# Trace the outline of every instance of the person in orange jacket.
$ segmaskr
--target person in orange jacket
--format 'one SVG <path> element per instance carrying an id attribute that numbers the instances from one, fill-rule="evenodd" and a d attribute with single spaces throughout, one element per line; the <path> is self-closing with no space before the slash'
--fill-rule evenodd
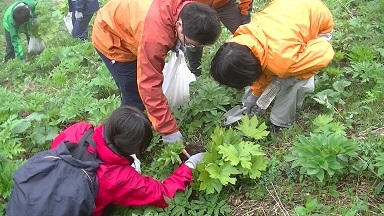
<path id="1" fill-rule="evenodd" d="M 248 114 L 258 108 L 256 102 L 270 82 L 275 79 L 281 82 L 281 88 L 276 97 L 270 114 L 271 126 L 271 131 L 279 133 L 284 128 L 290 127 L 294 121 L 296 110 L 301 107 L 306 93 L 312 93 L 314 89 L 314 75 L 318 73 L 320 69 L 328 65 L 333 58 L 334 54 L 333 48 L 329 42 L 334 24 L 332 14 L 321 0 L 274 0 L 262 11 L 256 14 L 250 23 L 239 27 L 231 40 L 220 47 L 212 61 L 210 73 L 215 80 L 222 84 L 239 89 L 250 86 L 250 93 L 242 100 Z"/>
<path id="2" fill-rule="evenodd" d="M 235 0 L 198 0 L 196 1 L 208 5 L 217 11 L 221 21 L 228 30 L 233 34 L 240 25 L 249 23 L 250 22 L 252 7 L 253 0 L 240 0 L 240 4 Z M 203 51 L 202 47 L 197 47 L 193 48 L 187 48 L 187 56 L 189 64 L 189 68 L 193 74 L 197 77 L 201 75 L 201 71 L 200 67 Z"/>
<path id="3" fill-rule="evenodd" d="M 221 27 L 219 17 L 216 11 L 204 4 L 188 0 L 156 0 L 150 1 L 128 0 L 111 0 L 98 11 L 95 20 L 92 33 L 92 43 L 113 77 L 122 94 L 121 105 L 129 105 L 147 111 L 148 116 L 155 130 L 161 134 L 165 144 L 183 140 L 166 98 L 162 91 L 164 61 L 169 50 L 177 50 L 181 47 L 201 47 L 208 44 L 213 44 L 217 39 L 221 31 Z"/>

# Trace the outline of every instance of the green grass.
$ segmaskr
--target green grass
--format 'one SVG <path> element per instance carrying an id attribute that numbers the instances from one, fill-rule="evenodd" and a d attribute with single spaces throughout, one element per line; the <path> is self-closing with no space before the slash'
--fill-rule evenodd
<path id="1" fill-rule="evenodd" d="M 332 43 L 336 52 L 335 60 L 315 77 L 315 93 L 306 98 L 302 110 L 297 112 L 296 122 L 293 127 L 285 131 L 282 139 L 263 140 L 259 142 L 270 161 L 266 171 L 262 173 L 259 179 L 238 179 L 237 185 L 227 185 L 218 196 L 219 201 L 215 202 L 213 197 L 194 192 L 190 194 L 179 193 L 175 203 L 166 209 L 146 208 L 131 209 L 119 208 L 114 215 L 165 215 L 170 215 L 173 209 L 182 208 L 186 213 L 195 207 L 203 210 L 222 208 L 217 203 L 223 199 L 233 210 L 226 215 L 319 215 L 384 215 L 384 190 L 379 190 L 380 182 L 384 182 L 384 176 L 378 176 L 378 167 L 374 165 L 379 154 L 384 152 L 383 94 L 384 88 L 384 42 L 383 38 L 384 30 L 384 0 L 325 0 L 333 14 L 335 21 L 335 31 Z M 40 33 L 48 48 L 40 55 L 27 54 L 27 59 L 21 64 L 16 60 L 10 61 L 6 64 L 0 63 L 0 211 L 4 212 L 4 206 L 10 191 L 12 173 L 23 161 L 36 152 L 47 149 L 53 136 L 59 131 L 74 122 L 85 120 L 97 124 L 101 123 L 119 103 L 119 93 L 109 73 L 100 60 L 90 43 L 72 39 L 66 30 L 62 18 L 65 5 L 58 5 L 49 0 L 41 0 L 37 7 L 40 17 Z M 345 126 L 346 137 L 357 145 L 358 156 L 349 160 L 343 175 L 331 177 L 321 182 L 309 175 L 300 173 L 299 168 L 291 168 L 291 162 L 285 161 L 285 157 L 292 151 L 292 146 L 300 135 L 308 137 L 315 129 L 313 122 L 318 115 L 330 115 L 333 120 Z M 174 111 L 187 141 L 204 145 L 209 142 L 212 129 L 221 124 L 220 120 L 224 111 L 220 107 L 228 109 L 240 102 L 243 92 L 217 85 L 208 75 L 211 60 L 219 46 L 231 36 L 229 32 L 224 30 L 218 42 L 206 48 L 202 62 L 203 75 L 191 87 L 191 103 L 180 109 Z M 172 171 L 173 167 L 168 167 L 163 170 L 155 169 L 152 161 L 158 159 L 163 148 L 158 145 L 159 136 L 157 135 L 151 146 L 151 154 L 142 163 L 142 169 L 145 174 L 152 175 L 160 179 Z M 5 48 L 3 29 L 0 29 L 0 54 L 3 59 Z M 4 13 L 11 0 L 0 1 L 0 13 Z M 266 1 L 256 2 L 261 9 L 266 5 Z M 327 101 L 318 99 L 324 92 L 327 96 Z M 198 205 L 197 201 L 206 202 L 206 207 Z M 231 98 L 227 103 L 219 100 L 226 97 Z M 268 123 L 268 116 L 259 119 Z M 196 189 L 196 185 L 190 188 Z"/>

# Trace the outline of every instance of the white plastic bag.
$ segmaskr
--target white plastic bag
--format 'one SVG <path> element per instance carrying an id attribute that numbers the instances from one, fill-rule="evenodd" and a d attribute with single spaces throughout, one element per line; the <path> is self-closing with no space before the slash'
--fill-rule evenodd
<path id="1" fill-rule="evenodd" d="M 43 41 L 39 39 L 34 37 L 30 37 L 29 43 L 28 46 L 28 53 L 40 53 L 45 49 L 45 45 Z"/>
<path id="2" fill-rule="evenodd" d="M 179 55 L 177 56 L 176 52 L 172 52 L 168 62 L 165 65 L 163 71 L 164 80 L 162 85 L 163 93 L 167 97 L 169 106 L 172 108 L 177 108 L 189 101 L 190 94 L 189 91 L 189 86 L 190 82 L 195 81 L 196 77 L 191 72 L 187 66 L 183 52 L 179 51 Z"/>
<path id="3" fill-rule="evenodd" d="M 70 12 L 65 16 L 63 18 L 64 22 L 67 29 L 70 35 L 72 35 L 73 26 L 72 21 L 72 12 Z"/>

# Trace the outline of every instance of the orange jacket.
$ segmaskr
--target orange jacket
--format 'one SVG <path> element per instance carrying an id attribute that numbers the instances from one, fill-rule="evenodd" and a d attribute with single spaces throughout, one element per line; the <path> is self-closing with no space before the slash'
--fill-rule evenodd
<path id="1" fill-rule="evenodd" d="M 149 118 L 153 125 L 155 130 L 162 134 L 169 134 L 177 131 L 178 127 L 170 109 L 167 100 L 162 91 L 163 76 L 162 71 L 167 53 L 175 44 L 177 40 L 176 29 L 175 25 L 178 19 L 180 11 L 184 6 L 193 1 L 183 0 L 155 0 L 151 1 L 129 0 L 110 0 L 107 4 L 98 11 L 96 16 L 92 33 L 92 42 L 96 49 L 109 59 L 121 62 L 128 62 L 137 59 L 137 80 L 139 93 L 144 104 Z"/>
<path id="2" fill-rule="evenodd" d="M 253 0 L 240 0 L 239 7 L 240 10 L 242 15 L 247 16 L 248 16 L 251 10 L 252 6 L 252 4 Z M 210 6 L 210 5 L 212 1 L 212 8 L 216 9 L 228 3 L 230 1 L 228 0 L 197 0 L 195 1 L 200 2 L 202 3 Z"/>
<path id="3" fill-rule="evenodd" d="M 332 32 L 334 24 L 332 14 L 322 1 L 318 0 L 274 0 L 262 11 L 255 15 L 250 23 L 239 27 L 230 41 L 249 47 L 253 53 L 260 61 L 263 71 L 259 81 L 254 82 L 251 87 L 254 95 L 260 96 L 274 75 L 284 78 L 294 76 L 300 79 L 308 79 L 317 73 L 318 70 L 328 65 L 333 58 L 334 52 L 330 43 L 323 39 L 317 39 L 318 34 Z"/>

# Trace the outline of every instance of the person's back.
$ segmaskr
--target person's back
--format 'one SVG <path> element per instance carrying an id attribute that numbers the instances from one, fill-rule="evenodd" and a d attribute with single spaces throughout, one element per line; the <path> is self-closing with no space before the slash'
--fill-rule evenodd
<path id="1" fill-rule="evenodd" d="M 140 157 L 141 153 L 148 147 L 153 137 L 151 124 L 145 115 L 139 110 L 135 108 L 127 106 L 123 106 L 116 109 L 109 117 L 105 123 L 95 128 L 92 138 L 96 142 L 97 155 L 100 161 L 100 165 L 96 172 L 99 187 L 95 202 L 96 208 L 93 214 L 95 216 L 102 215 L 105 207 L 111 204 L 129 207 L 130 206 L 152 205 L 160 207 L 168 206 L 163 197 L 173 198 L 177 190 L 185 190 L 185 188 L 192 180 L 192 174 L 191 167 L 187 164 L 182 164 L 172 175 L 161 182 L 149 177 L 145 177 L 138 173 L 135 168 L 131 166 L 133 159 L 130 155 L 134 154 Z M 93 126 L 89 123 L 84 122 L 74 124 L 59 134 L 52 142 L 51 148 L 57 148 L 63 140 L 76 140 L 89 128 Z"/>
<path id="2" fill-rule="evenodd" d="M 328 65 L 333 58 L 334 52 L 328 38 L 322 36 L 326 34 L 330 36 L 334 25 L 331 12 L 321 0 L 294 0 L 290 1 L 274 0 L 264 10 L 256 14 L 250 23 L 239 27 L 231 40 L 220 47 L 212 61 L 210 73 L 220 83 L 239 89 L 249 86 L 252 93 L 242 100 L 248 114 L 257 107 L 256 102 L 273 79 L 278 83 L 282 83 L 281 88 L 276 97 L 270 114 L 271 131 L 281 131 L 281 128 L 289 128 L 293 124 L 296 110 L 301 108 L 305 95 L 314 91 L 313 75 L 318 74 L 318 70 Z"/>

